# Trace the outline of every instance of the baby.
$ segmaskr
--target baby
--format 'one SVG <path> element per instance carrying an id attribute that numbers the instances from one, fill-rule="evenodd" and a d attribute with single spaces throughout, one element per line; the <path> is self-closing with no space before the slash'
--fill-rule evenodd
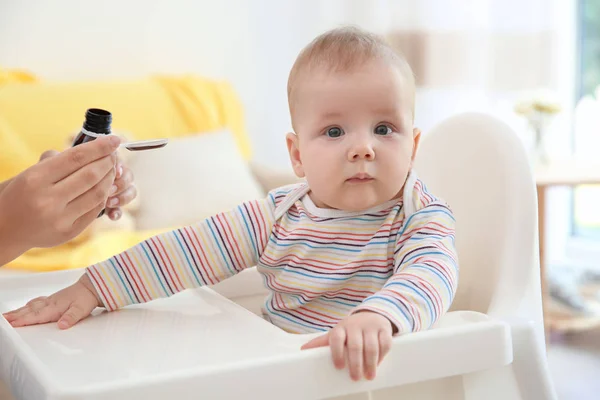
<path id="1" fill-rule="evenodd" d="M 263 305 L 263 316 L 273 324 L 290 333 L 325 333 L 303 346 L 303 350 L 328 345 L 336 368 L 349 367 L 351 379 L 373 379 L 378 365 L 391 347 L 392 336 L 430 328 L 449 308 L 457 288 L 458 268 L 454 239 L 454 217 L 446 204 L 429 192 L 412 170 L 421 132 L 413 127 L 415 81 L 408 63 L 376 36 L 354 28 L 338 28 L 319 36 L 300 53 L 289 75 L 288 94 L 293 130 L 286 139 L 293 170 L 307 182 L 272 190 L 265 199 L 247 202 L 228 212 L 219 214 L 193 225 L 153 237 L 118 255 L 89 267 L 77 283 L 48 297 L 33 299 L 26 306 L 3 315 L 14 327 L 58 321 L 59 328 L 69 328 L 100 306 L 110 311 L 126 306 L 172 295 L 189 288 L 212 285 L 255 265 L 270 292 Z"/>

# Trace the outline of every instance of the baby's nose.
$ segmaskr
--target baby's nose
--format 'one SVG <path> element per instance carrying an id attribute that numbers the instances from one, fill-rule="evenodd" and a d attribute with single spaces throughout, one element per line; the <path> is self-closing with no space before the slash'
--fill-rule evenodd
<path id="1" fill-rule="evenodd" d="M 349 152 L 348 157 L 349 161 L 367 160 L 369 161 L 374 160 L 375 154 L 372 146 L 366 143 L 355 147 Z"/>

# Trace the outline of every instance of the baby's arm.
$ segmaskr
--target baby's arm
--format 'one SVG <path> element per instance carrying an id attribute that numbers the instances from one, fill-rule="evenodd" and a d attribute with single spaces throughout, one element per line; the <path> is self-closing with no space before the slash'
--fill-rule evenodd
<path id="1" fill-rule="evenodd" d="M 455 220 L 451 212 L 445 204 L 434 202 L 419 210 L 409 217 L 399 235 L 394 254 L 395 265 L 394 273 L 380 291 L 367 298 L 354 312 L 369 311 L 377 313 L 387 318 L 392 324 L 395 333 L 403 334 L 430 328 L 449 308 L 456 292 L 458 281 L 458 261 L 455 245 Z"/>
<path id="2" fill-rule="evenodd" d="M 153 237 L 116 256 L 88 268 L 85 274 L 74 284 L 50 296 L 34 299 L 19 309 L 3 315 L 14 327 L 58 321 L 59 328 L 68 328 L 89 315 L 99 305 L 111 310 L 132 304 L 145 302 L 172 295 L 185 289 L 214 284 L 256 264 L 266 245 L 274 219 L 274 199 L 270 196 L 264 200 L 247 202 L 227 213 L 219 214 L 193 226 L 182 228 Z"/>
<path id="3" fill-rule="evenodd" d="M 170 296 L 185 289 L 215 284 L 256 264 L 266 245 L 274 220 L 274 204 L 271 197 L 263 200 L 244 203 L 232 211 L 211 217 L 196 225 L 175 230 L 149 239 L 137 245 L 125 252 L 88 268 L 86 272 L 106 309 L 113 310 L 132 304 L 147 302 L 158 298 Z"/>
<path id="4" fill-rule="evenodd" d="M 381 290 L 366 299 L 347 317 L 326 334 L 318 337 L 303 346 L 303 350 L 323 346 L 330 346 L 335 367 L 341 369 L 348 365 L 351 378 L 357 380 L 364 376 L 368 379 L 374 379 L 377 367 L 391 348 L 393 334 L 413 332 L 430 327 L 449 307 L 456 291 L 458 275 L 457 255 L 454 246 L 454 219 L 449 209 L 441 203 L 432 203 L 415 213 L 408 219 L 398 237 L 394 253 L 395 265 L 394 273 Z"/>

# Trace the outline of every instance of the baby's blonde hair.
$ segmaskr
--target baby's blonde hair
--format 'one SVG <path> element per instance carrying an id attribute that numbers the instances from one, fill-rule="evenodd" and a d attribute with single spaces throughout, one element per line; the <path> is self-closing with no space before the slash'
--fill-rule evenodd
<path id="1" fill-rule="evenodd" d="M 341 27 L 326 32 L 318 36 L 300 52 L 290 72 L 287 86 L 288 102 L 291 113 L 293 100 L 293 93 L 299 74 L 313 71 L 320 68 L 325 68 L 331 72 L 347 72 L 369 61 L 376 59 L 382 59 L 396 66 L 401 74 L 405 77 L 408 89 L 412 91 L 410 98 L 414 98 L 415 80 L 412 70 L 405 58 L 396 52 L 379 36 L 355 27 Z"/>

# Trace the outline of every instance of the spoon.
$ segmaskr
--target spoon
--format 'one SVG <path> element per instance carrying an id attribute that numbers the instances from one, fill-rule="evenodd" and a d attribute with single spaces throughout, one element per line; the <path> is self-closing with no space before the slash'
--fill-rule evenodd
<path id="1" fill-rule="evenodd" d="M 155 139 L 151 140 L 144 140 L 122 143 L 121 143 L 119 147 L 124 148 L 131 151 L 140 151 L 156 149 L 166 146 L 169 140 L 167 139 Z"/>

